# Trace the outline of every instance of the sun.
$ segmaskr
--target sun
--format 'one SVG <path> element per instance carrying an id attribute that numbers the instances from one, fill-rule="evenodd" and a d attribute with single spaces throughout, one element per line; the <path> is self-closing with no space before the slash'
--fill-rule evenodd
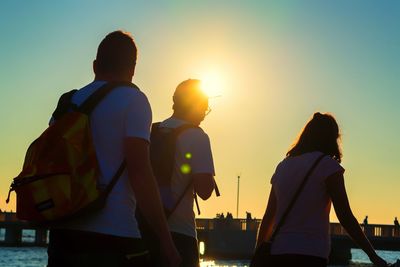
<path id="1" fill-rule="evenodd" d="M 223 87 L 223 79 L 222 74 L 216 71 L 208 71 L 199 77 L 201 81 L 202 90 L 207 94 L 207 96 L 211 98 L 220 96 L 222 95 Z"/>

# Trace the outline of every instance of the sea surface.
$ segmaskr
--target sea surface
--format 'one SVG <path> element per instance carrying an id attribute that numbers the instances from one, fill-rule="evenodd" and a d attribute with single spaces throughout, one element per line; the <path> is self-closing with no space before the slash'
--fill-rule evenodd
<path id="1" fill-rule="evenodd" d="M 0 267 L 45 267 L 47 262 L 47 257 L 46 248 L 38 247 L 0 247 Z M 201 267 L 240 267 L 249 266 L 249 261 L 226 261 L 203 259 L 201 263 Z M 352 262 L 349 266 L 355 266 L 359 267 L 363 266 L 372 266 L 372 265 L 367 256 L 361 249 L 351 249 L 352 257 Z M 395 261 L 400 258 L 400 251 L 378 251 L 376 252 L 389 263 L 397 262 Z M 34 237 L 33 232 L 30 230 L 24 230 L 22 234 L 22 242 L 34 242 Z M 0 240 L 4 240 L 4 229 L 0 229 Z M 347 266 L 331 265 L 329 267 L 347 267 Z"/>
<path id="2" fill-rule="evenodd" d="M 0 267 L 45 267 L 47 262 L 46 248 L 32 247 L 21 247 L 17 248 L 13 247 L 0 247 Z M 230 261 L 208 260 L 202 260 L 201 267 L 240 267 L 249 266 L 249 261 Z M 352 262 L 350 266 L 355 266 L 359 267 L 364 266 L 372 266 L 368 259 L 367 255 L 361 249 L 352 249 Z M 400 252 L 386 251 L 378 251 L 378 254 L 388 262 L 392 263 L 393 262 L 400 258 Z M 337 267 L 345 267 L 343 266 L 334 266 Z"/>

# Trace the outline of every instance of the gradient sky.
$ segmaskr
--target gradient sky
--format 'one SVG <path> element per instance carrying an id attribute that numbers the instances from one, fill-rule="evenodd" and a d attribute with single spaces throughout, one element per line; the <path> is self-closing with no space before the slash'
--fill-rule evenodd
<path id="1" fill-rule="evenodd" d="M 214 217 L 216 213 L 231 211 L 236 217 L 236 196 L 237 176 L 241 174 L 239 217 L 244 217 L 247 210 L 259 219 L 263 214 L 270 189 L 269 181 L 277 163 L 281 160 L 303 126 L 315 111 L 330 112 L 335 115 L 341 127 L 346 184 L 353 212 L 360 222 L 368 214 L 370 223 L 392 224 L 394 216 L 400 216 L 400 143 L 398 138 L 400 131 L 400 1 L 318 1 L 155 1 L 151 3 L 143 1 L 17 1 L 0 1 L 0 126 L 0 209 L 15 210 L 15 194 L 10 205 L 4 204 L 10 182 L 20 171 L 27 146 L 44 130 L 60 94 L 73 88 L 78 88 L 92 81 L 93 77 L 91 66 L 98 44 L 107 33 L 120 28 L 132 33 L 139 48 L 139 58 L 134 82 L 146 93 L 152 106 L 154 121 L 162 120 L 171 114 L 172 94 L 177 84 L 186 79 L 216 76 L 221 87 L 213 94 L 223 95 L 210 101 L 212 111 L 202 125 L 211 138 L 218 182 L 222 196 L 205 202 L 201 201 L 202 217 Z M 332 221 L 337 219 L 332 212 Z"/>

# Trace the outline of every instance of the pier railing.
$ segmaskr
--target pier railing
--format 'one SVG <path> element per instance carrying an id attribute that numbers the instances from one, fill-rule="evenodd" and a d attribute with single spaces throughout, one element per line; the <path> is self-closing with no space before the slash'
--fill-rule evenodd
<path id="1" fill-rule="evenodd" d="M 236 219 L 217 218 L 213 219 L 196 219 L 196 227 L 198 231 L 205 231 L 218 229 L 231 230 L 253 231 L 257 231 L 261 220 L 257 219 Z M 368 237 L 391 237 L 400 238 L 400 227 L 393 225 L 371 224 L 366 225 L 360 224 L 360 225 L 364 232 Z M 337 236 L 347 235 L 346 230 L 342 227 L 340 223 L 330 223 L 330 234 Z"/>
<path id="2" fill-rule="evenodd" d="M 48 242 L 48 229 L 33 226 L 26 222 L 17 220 L 15 213 L 0 213 L 0 245 L 5 246 L 46 246 Z M 199 234 L 207 232 L 222 231 L 249 232 L 256 233 L 261 222 L 259 219 L 251 219 L 215 218 L 213 219 L 196 219 L 196 224 Z M 395 240 L 396 242 L 400 242 L 400 229 L 394 225 L 369 224 L 371 225 L 360 225 L 366 235 L 371 238 L 386 240 Z M 338 223 L 330 223 L 330 232 L 333 237 L 347 236 L 345 229 Z"/>
<path id="3" fill-rule="evenodd" d="M 258 227 L 261 222 L 261 220 L 257 219 L 241 219 L 219 218 L 215 218 L 213 219 L 196 219 L 196 227 L 198 231 L 205 231 L 217 229 L 233 230 L 252 231 L 257 231 Z"/>

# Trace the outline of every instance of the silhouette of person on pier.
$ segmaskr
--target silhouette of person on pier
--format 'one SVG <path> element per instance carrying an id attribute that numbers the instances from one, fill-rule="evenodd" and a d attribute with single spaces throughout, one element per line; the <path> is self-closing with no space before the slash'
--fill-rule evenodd
<path id="1" fill-rule="evenodd" d="M 325 267 L 330 253 L 329 214 L 332 201 L 338 219 L 351 237 L 366 253 L 374 264 L 381 267 L 387 266 L 386 262 L 377 255 L 354 216 L 349 205 L 344 182 L 344 168 L 340 165 L 342 154 L 338 141 L 340 137 L 339 128 L 335 118 L 329 114 L 322 114 L 318 112 L 314 114 L 310 121 L 306 124 L 299 137 L 287 153 L 285 158 L 278 164 L 271 180 L 272 185 L 266 210 L 260 226 L 256 244 L 256 249 L 263 244 L 262 249 L 266 245 L 262 243 L 269 241 L 293 197 L 305 177 L 308 171 L 312 171 L 278 232 L 274 233 L 274 237 L 272 241 L 268 266 L 273 267 L 299 266 L 318 267 Z M 314 169 L 310 168 L 316 164 Z"/>
<path id="2" fill-rule="evenodd" d="M 217 219 L 223 219 L 221 220 L 225 219 L 225 216 L 223 212 L 221 213 L 217 213 L 216 216 Z"/>
<path id="3" fill-rule="evenodd" d="M 394 219 L 394 236 L 398 237 L 399 236 L 399 232 L 400 228 L 399 222 L 396 216 Z"/>
<path id="4" fill-rule="evenodd" d="M 368 226 L 368 216 L 366 216 L 363 221 L 363 225 L 366 226 Z"/>
<path id="5" fill-rule="evenodd" d="M 252 220 L 251 212 L 246 212 L 246 220 Z"/>
<path id="6" fill-rule="evenodd" d="M 363 221 L 364 232 L 366 236 L 373 236 L 374 232 L 373 234 L 373 227 L 369 225 L 368 219 L 368 215 L 367 217 L 366 215 Z"/>

